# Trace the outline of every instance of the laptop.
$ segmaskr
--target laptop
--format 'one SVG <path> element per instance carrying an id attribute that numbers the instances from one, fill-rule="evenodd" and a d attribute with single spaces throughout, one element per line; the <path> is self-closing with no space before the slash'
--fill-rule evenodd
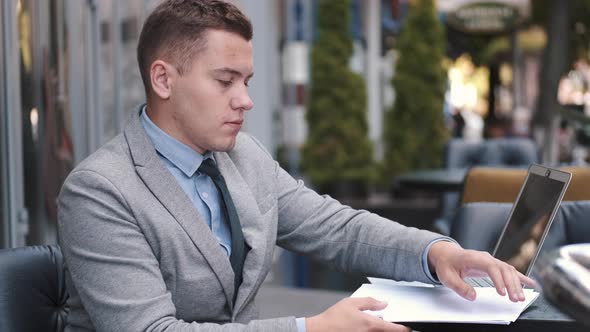
<path id="1" fill-rule="evenodd" d="M 493 256 L 512 265 L 523 274 L 529 276 L 535 261 L 538 256 L 571 178 L 571 173 L 546 167 L 538 164 L 531 164 L 526 177 L 495 247 Z M 466 278 L 466 282 L 475 287 L 494 287 L 490 277 L 482 278 Z"/>

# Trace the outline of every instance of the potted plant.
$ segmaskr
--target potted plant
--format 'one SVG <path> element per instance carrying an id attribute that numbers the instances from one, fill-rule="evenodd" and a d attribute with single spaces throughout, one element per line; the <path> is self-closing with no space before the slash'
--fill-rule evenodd
<path id="1" fill-rule="evenodd" d="M 302 159 L 303 169 L 318 191 L 340 197 L 366 195 L 368 183 L 374 178 L 373 148 L 368 136 L 368 128 L 366 110 L 366 92 L 363 77 L 349 69 L 349 60 L 352 54 L 352 39 L 349 32 L 350 12 L 350 1 L 320 0 L 317 28 L 317 39 L 313 46 L 311 57 L 311 86 L 306 117 L 309 130 L 309 135 L 303 148 Z"/>
<path id="2" fill-rule="evenodd" d="M 385 113 L 384 138 L 384 154 L 383 173 L 385 180 L 389 182 L 393 176 L 413 169 L 440 167 L 445 143 L 450 135 L 444 121 L 443 107 L 446 82 L 446 74 L 443 64 L 446 46 L 445 31 L 437 16 L 434 0 L 418 0 L 413 2 L 407 18 L 397 42 L 398 59 L 396 63 L 396 69 L 392 84 L 395 91 L 395 100 L 393 106 Z"/>

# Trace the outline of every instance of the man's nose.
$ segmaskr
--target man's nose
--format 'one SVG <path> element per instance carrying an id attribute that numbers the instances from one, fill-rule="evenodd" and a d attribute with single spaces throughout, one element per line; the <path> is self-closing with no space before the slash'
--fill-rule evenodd
<path id="1" fill-rule="evenodd" d="M 254 104 L 247 91 L 246 89 L 245 91 L 241 93 L 237 96 L 232 99 L 232 105 L 231 105 L 233 109 L 241 109 L 246 111 L 252 109 Z"/>

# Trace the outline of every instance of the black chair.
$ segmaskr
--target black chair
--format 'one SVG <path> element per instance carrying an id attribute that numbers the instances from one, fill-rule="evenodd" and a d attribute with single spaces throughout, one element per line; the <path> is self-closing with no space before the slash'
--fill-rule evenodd
<path id="1" fill-rule="evenodd" d="M 541 158 L 539 149 L 536 143 L 532 140 L 528 138 L 498 138 L 496 139 L 490 139 L 485 141 L 485 146 L 480 165 L 493 166 L 513 167 L 528 166 L 529 164 L 538 162 Z"/>
<path id="2" fill-rule="evenodd" d="M 444 160 L 445 168 L 469 168 L 477 166 L 518 167 L 527 167 L 532 163 L 537 163 L 540 159 L 539 149 L 533 140 L 526 138 L 498 138 L 479 141 L 472 141 L 461 139 L 453 139 L 448 142 L 445 147 L 445 155 Z M 441 216 L 434 223 L 433 227 L 435 231 L 445 235 L 449 235 L 455 215 L 459 206 L 460 198 L 460 193 L 456 192 L 447 192 L 442 195 Z"/>
<path id="3" fill-rule="evenodd" d="M 464 204 L 461 208 L 452 226 L 451 237 L 465 248 L 492 252 L 503 228 L 512 207 L 512 203 L 501 203 L 476 202 Z M 562 203 L 557 213 L 541 250 L 541 254 L 567 244 L 584 243 L 590 242 L 590 223 L 588 219 L 590 212 L 590 201 L 568 201 Z"/>
<path id="4" fill-rule="evenodd" d="M 65 275 L 62 254 L 58 246 L 32 246 L 26 247 L 0 250 L 0 331 L 14 332 L 37 331 L 63 332 L 69 309 L 66 305 L 68 295 L 65 283 Z"/>

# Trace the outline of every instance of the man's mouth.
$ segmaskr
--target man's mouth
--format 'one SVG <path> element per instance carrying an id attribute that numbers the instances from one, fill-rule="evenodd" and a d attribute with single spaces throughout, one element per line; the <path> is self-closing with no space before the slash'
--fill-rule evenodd
<path id="1" fill-rule="evenodd" d="M 238 128 L 237 129 L 241 128 L 242 124 L 243 124 L 243 120 L 238 120 L 236 121 L 232 121 L 226 122 L 226 124 L 234 128 Z"/>

